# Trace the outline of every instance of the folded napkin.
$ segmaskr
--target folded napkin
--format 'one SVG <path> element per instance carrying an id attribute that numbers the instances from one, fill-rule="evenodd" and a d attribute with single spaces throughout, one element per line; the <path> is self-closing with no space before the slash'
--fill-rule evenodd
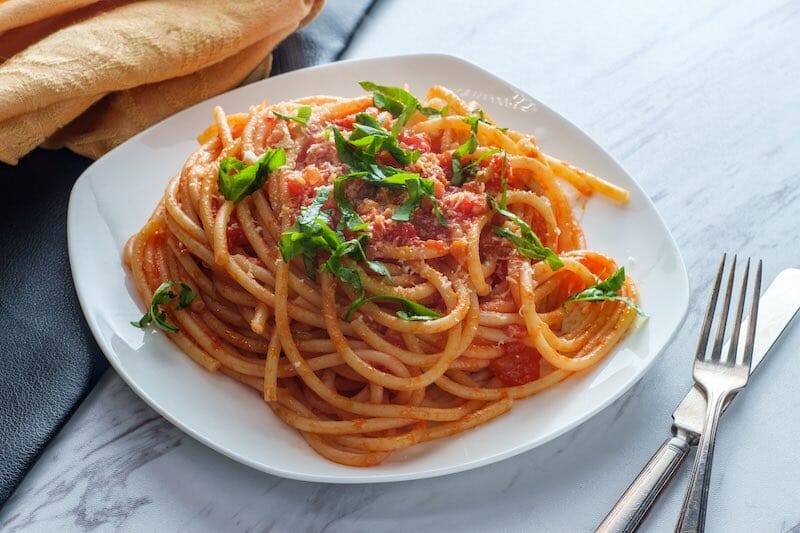
<path id="1" fill-rule="evenodd" d="M 117 0 L 12 0 L 0 3 L 0 161 L 12 164 L 37 146 L 64 147 L 95 159 L 132 135 L 183 108 L 241 84 L 265 77 L 270 71 L 271 51 L 287 36 L 314 18 L 323 5 L 323 0 Z"/>

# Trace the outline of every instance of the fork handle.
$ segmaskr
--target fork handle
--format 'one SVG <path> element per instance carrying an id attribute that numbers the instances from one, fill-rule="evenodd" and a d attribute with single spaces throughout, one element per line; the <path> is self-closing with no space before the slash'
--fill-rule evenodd
<path id="1" fill-rule="evenodd" d="M 661 491 L 666 486 L 686 457 L 691 447 L 689 440 L 682 435 L 677 435 L 666 440 L 651 458 L 614 507 L 597 527 L 596 532 L 605 533 L 630 533 L 637 529 Z"/>
<path id="2" fill-rule="evenodd" d="M 715 442 L 715 438 L 719 419 L 725 401 L 729 395 L 720 395 L 707 391 L 708 409 L 704 429 L 699 440 L 697 454 L 692 469 L 689 484 L 675 533 L 690 533 L 703 532 L 705 528 L 706 515 L 709 485 Z"/>

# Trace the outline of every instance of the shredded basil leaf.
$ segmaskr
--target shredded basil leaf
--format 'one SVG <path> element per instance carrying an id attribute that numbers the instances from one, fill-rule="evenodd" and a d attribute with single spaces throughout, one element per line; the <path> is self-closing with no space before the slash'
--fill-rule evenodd
<path id="1" fill-rule="evenodd" d="M 227 200 L 237 203 L 243 199 L 261 188 L 266 181 L 270 173 L 286 163 L 286 156 L 283 148 L 267 149 L 263 156 L 251 165 L 245 166 L 243 162 L 236 158 L 230 157 L 224 159 L 220 162 L 218 186 L 220 191 Z"/>
<path id="2" fill-rule="evenodd" d="M 418 176 L 414 177 L 410 177 L 404 180 L 404 184 L 408 192 L 408 198 L 393 214 L 392 219 L 399 221 L 410 221 L 412 211 L 416 209 L 424 198 L 433 194 L 432 182 L 428 180 L 423 182 Z"/>
<path id="3" fill-rule="evenodd" d="M 303 125 L 307 125 L 312 112 L 311 106 L 300 106 L 296 116 L 289 115 L 273 111 L 273 114 L 278 117 L 287 120 L 291 120 L 299 123 Z"/>
<path id="4" fill-rule="evenodd" d="M 483 110 L 479 108 L 477 108 L 472 111 L 472 114 L 478 115 L 478 120 L 494 126 L 498 130 L 505 133 L 510 129 L 507 127 L 498 127 L 490 122 L 485 118 L 485 114 Z"/>
<path id="5" fill-rule="evenodd" d="M 498 213 L 515 223 L 519 229 L 520 233 L 519 235 L 505 227 L 492 226 L 495 234 L 512 242 L 521 255 L 530 259 L 546 261 L 551 270 L 557 270 L 563 267 L 563 263 L 555 252 L 544 245 L 527 223 L 514 213 L 503 208 L 498 204 L 491 195 L 487 195 L 489 205 Z"/>
<path id="6" fill-rule="evenodd" d="M 469 139 L 462 144 L 453 152 L 454 161 L 456 157 L 460 158 L 473 153 L 477 150 L 478 142 L 474 132 L 471 132 Z"/>
<path id="7" fill-rule="evenodd" d="M 545 260 L 553 271 L 562 267 L 563 263 L 551 249 L 544 247 L 534 233 L 535 240 L 518 235 L 507 228 L 494 226 L 493 230 L 496 235 L 505 238 L 513 243 L 520 254 L 531 259 L 540 260 Z"/>
<path id="8" fill-rule="evenodd" d="M 365 90 L 373 93 L 373 103 L 377 108 L 388 111 L 397 119 L 392 129 L 392 135 L 395 137 L 417 110 L 429 116 L 440 114 L 436 109 L 421 106 L 417 98 L 407 91 L 398 87 L 378 85 L 372 82 L 367 81 L 363 81 L 358 84 Z"/>
<path id="9" fill-rule="evenodd" d="M 355 269 L 342 265 L 341 258 L 346 255 L 359 251 L 361 256 L 365 255 L 358 239 L 352 239 L 344 242 L 340 241 L 332 251 L 329 259 L 323 263 L 322 267 L 339 278 L 343 282 L 352 286 L 363 295 L 363 286 L 360 277 Z"/>
<path id="10" fill-rule="evenodd" d="M 398 317 L 408 321 L 427 321 L 440 318 L 442 315 L 436 311 L 425 306 L 402 297 L 391 295 L 377 295 L 366 298 L 363 297 L 356 300 L 350 305 L 345 316 L 345 320 L 348 321 L 352 318 L 353 313 L 363 305 L 367 303 L 378 301 L 387 301 L 399 303 L 402 308 L 395 313 Z"/>
<path id="11" fill-rule="evenodd" d="M 322 211 L 322 207 L 326 202 L 331 191 L 331 187 L 319 187 L 315 197 L 309 205 L 302 208 L 294 225 L 283 233 L 279 239 L 278 246 L 283 259 L 287 263 L 297 256 L 302 254 L 304 263 L 307 273 L 311 279 L 316 279 L 316 265 L 315 261 L 317 249 L 331 250 L 330 233 L 324 232 L 322 225 L 327 226 L 331 218 L 330 212 Z M 338 244 L 338 237 L 334 235 L 335 239 L 334 246 Z"/>
<path id="12" fill-rule="evenodd" d="M 316 281 L 316 254 L 309 250 L 303 250 L 303 261 L 304 267 L 309 278 Z"/>
<path id="13" fill-rule="evenodd" d="M 451 184 L 456 185 L 460 185 L 464 182 L 465 176 L 464 170 L 468 167 L 462 167 L 461 159 L 467 155 L 474 153 L 478 146 L 477 132 L 480 122 L 490 123 L 484 119 L 482 110 L 475 110 L 480 112 L 480 116 L 474 116 L 464 117 L 463 121 L 470 124 L 470 136 L 464 143 L 458 146 L 452 155 L 452 173 Z"/>
<path id="14" fill-rule="evenodd" d="M 503 159 L 501 173 L 501 197 L 499 205 L 501 209 L 506 210 L 507 208 L 507 189 L 508 185 L 505 173 L 506 169 L 507 161 L 507 152 L 503 151 Z"/>
<path id="15" fill-rule="evenodd" d="M 153 323 L 162 330 L 172 333 L 176 333 L 180 331 L 176 326 L 168 322 L 166 312 L 160 308 L 166 305 L 171 300 L 178 297 L 178 304 L 173 308 L 177 311 L 186 308 L 194 299 L 197 295 L 188 284 L 180 281 L 166 281 L 159 286 L 154 293 L 147 313 L 144 314 L 140 320 L 130 322 L 133 326 L 143 328 Z M 178 296 L 170 289 L 174 286 L 180 286 L 180 292 Z"/>
<path id="16" fill-rule="evenodd" d="M 358 213 L 347 198 L 344 191 L 344 186 L 345 182 L 352 178 L 353 174 L 338 177 L 334 182 L 334 198 L 341 214 L 342 220 L 350 231 L 354 232 L 368 230 L 368 225 Z"/>
<path id="17" fill-rule="evenodd" d="M 364 248 L 369 240 L 369 235 L 365 233 L 361 233 L 356 238 L 340 243 L 337 248 L 332 254 L 331 258 L 333 262 L 329 261 L 324 264 L 332 273 L 336 274 L 338 267 L 337 259 L 333 257 L 339 258 L 345 255 L 356 261 L 364 262 L 370 270 L 385 277 L 390 282 L 392 282 L 392 278 L 385 264 L 379 261 L 369 260 L 366 255 Z"/>
<path id="18" fill-rule="evenodd" d="M 571 296 L 564 302 L 579 301 L 619 301 L 624 303 L 642 316 L 648 316 L 630 298 L 618 295 L 623 286 L 626 276 L 624 267 L 621 267 L 606 279 Z"/>
<path id="19" fill-rule="evenodd" d="M 335 147 L 338 155 L 342 162 L 355 172 L 362 171 L 365 167 L 374 162 L 374 155 L 371 157 L 364 151 L 349 143 L 344 137 L 339 129 L 331 125 L 330 130 L 333 134 Z"/>
<path id="20" fill-rule="evenodd" d="M 330 213 L 328 212 L 322 211 L 322 208 L 327 201 L 331 190 L 331 187 L 324 186 L 317 189 L 315 197 L 309 205 L 301 209 L 301 210 L 296 223 L 302 225 L 310 225 L 321 216 L 326 217 L 323 219 L 327 222 L 330 222 Z"/>
<path id="21" fill-rule="evenodd" d="M 466 172 L 470 171 L 474 166 L 476 169 L 480 162 L 489 157 L 503 151 L 499 148 L 494 148 L 483 152 L 476 158 L 466 165 L 462 167 L 462 171 Z"/>
<path id="22" fill-rule="evenodd" d="M 402 165 L 414 163 L 420 156 L 420 152 L 416 150 L 407 150 L 401 147 L 396 137 L 383 129 L 379 122 L 369 115 L 364 113 L 358 113 L 354 125 L 354 129 L 349 139 L 351 144 L 363 150 L 366 154 L 374 159 L 379 151 L 386 150 Z"/>
<path id="23" fill-rule="evenodd" d="M 434 117 L 439 117 L 443 116 L 441 111 L 431 107 L 422 107 L 422 106 L 417 109 L 421 112 L 421 113 L 429 117 L 433 116 Z"/>

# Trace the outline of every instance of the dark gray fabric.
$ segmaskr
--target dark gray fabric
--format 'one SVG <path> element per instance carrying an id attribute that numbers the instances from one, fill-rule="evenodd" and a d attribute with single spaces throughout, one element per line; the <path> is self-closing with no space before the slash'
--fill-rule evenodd
<path id="1" fill-rule="evenodd" d="M 342 0 L 334 1 L 328 0 L 322 12 L 308 25 L 285 40 L 273 54 L 272 75 L 310 66 L 330 62 L 340 58 L 352 38 L 354 32 L 368 14 L 376 0 Z"/>
<path id="2" fill-rule="evenodd" d="M 0 184 L 4 185 L 0 205 L 0 339 L 0 506 L 3 504 L 43 449 L 90 390 L 107 367 L 107 361 L 95 343 L 81 313 L 72 282 L 67 253 L 66 220 L 69 193 L 75 181 L 92 161 L 65 150 L 55 151 L 35 150 L 14 168 L 0 163 Z M 290 37 L 275 51 L 272 74 L 332 61 L 340 56 L 373 0 L 329 0 L 320 15 L 305 28 Z"/>

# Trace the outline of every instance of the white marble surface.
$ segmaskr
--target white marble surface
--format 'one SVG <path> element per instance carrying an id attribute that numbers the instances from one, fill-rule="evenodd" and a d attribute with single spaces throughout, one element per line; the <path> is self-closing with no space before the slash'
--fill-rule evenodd
<path id="1" fill-rule="evenodd" d="M 620 1 L 603 7 L 575 0 L 549 3 L 456 1 L 445 2 L 384 0 L 371 14 L 348 53 L 348 58 L 435 51 L 464 56 L 533 94 L 582 127 L 621 161 L 654 199 L 684 254 L 693 288 L 708 284 L 719 252 L 726 249 L 763 257 L 768 280 L 785 267 L 800 266 L 797 232 L 800 209 L 800 2 L 656 2 Z M 583 426 L 538 449 L 490 467 L 438 479 L 383 485 L 335 486 L 283 480 L 237 464 L 191 440 L 146 406 L 110 371 L 54 441 L 0 513 L 1 531 L 267 531 L 591 531 L 668 433 L 671 411 L 690 385 L 691 354 L 705 297 L 694 300 L 685 326 L 652 369 L 631 392 Z M 708 531 L 800 531 L 800 367 L 797 363 L 800 324 L 795 325 L 721 424 L 711 488 Z M 671 531 L 688 477 L 684 470 L 645 524 L 644 531 Z"/>

